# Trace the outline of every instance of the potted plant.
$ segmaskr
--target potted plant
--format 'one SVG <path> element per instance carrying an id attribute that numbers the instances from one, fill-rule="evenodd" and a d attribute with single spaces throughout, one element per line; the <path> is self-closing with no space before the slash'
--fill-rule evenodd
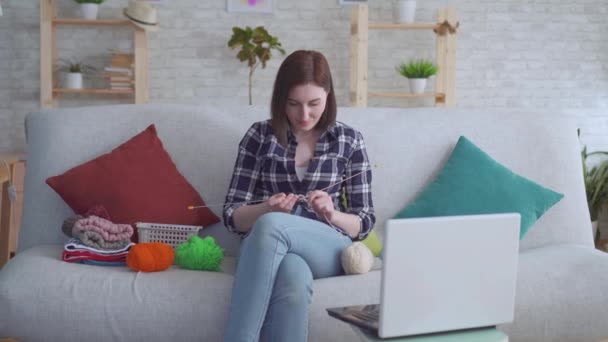
<path id="1" fill-rule="evenodd" d="M 608 158 L 601 161 L 590 168 L 588 165 L 588 158 L 593 155 L 608 156 L 608 151 L 601 151 L 587 152 L 587 148 L 585 145 L 581 152 L 582 160 L 583 174 L 588 206 L 591 220 L 594 240 L 597 240 L 599 236 L 598 227 L 598 218 L 602 208 L 608 200 Z"/>
<path id="2" fill-rule="evenodd" d="M 233 27 L 233 34 L 228 42 L 228 46 L 233 49 L 241 46 L 241 48 L 236 56 L 241 62 L 246 62 L 249 67 L 249 104 L 252 105 L 252 87 L 253 73 L 260 64 L 264 69 L 267 61 L 272 57 L 272 50 L 276 50 L 284 54 L 286 54 L 277 37 L 271 36 L 262 25 L 253 29 L 247 26 L 245 28 Z"/>
<path id="3" fill-rule="evenodd" d="M 73 0 L 80 5 L 80 13 L 83 19 L 93 20 L 97 19 L 98 9 L 100 4 L 104 2 L 106 0 Z"/>
<path id="4" fill-rule="evenodd" d="M 416 5 L 416 0 L 398 0 L 397 22 L 402 23 L 410 23 L 414 22 L 415 17 Z"/>
<path id="5" fill-rule="evenodd" d="M 70 89 L 83 89 L 83 75 L 89 75 L 96 71 L 96 68 L 87 64 L 70 60 L 62 60 L 60 65 L 58 66 L 57 71 L 64 73 L 64 87 Z"/>
<path id="6" fill-rule="evenodd" d="M 438 69 L 437 65 L 430 60 L 423 59 L 409 61 L 408 63 L 403 63 L 396 68 L 397 72 L 408 79 L 411 92 L 415 94 L 423 93 L 425 89 L 428 77 L 435 75 L 437 73 Z"/>

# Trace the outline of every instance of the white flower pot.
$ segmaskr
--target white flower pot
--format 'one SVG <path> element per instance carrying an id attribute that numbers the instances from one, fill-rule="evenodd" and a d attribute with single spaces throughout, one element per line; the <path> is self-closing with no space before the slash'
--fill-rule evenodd
<path id="1" fill-rule="evenodd" d="M 83 87 L 83 80 L 82 73 L 66 73 L 65 76 L 64 83 L 65 81 L 64 87 L 70 89 L 82 89 Z"/>
<path id="2" fill-rule="evenodd" d="M 411 93 L 417 94 L 421 94 L 424 93 L 426 87 L 427 79 L 425 78 L 408 78 L 409 85 Z"/>
<path id="3" fill-rule="evenodd" d="M 90 20 L 94 20 L 97 19 L 99 5 L 98 4 L 86 3 L 82 3 L 84 4 L 80 4 L 80 11 L 82 18 Z"/>
<path id="4" fill-rule="evenodd" d="M 402 23 L 410 23 L 414 22 L 415 17 L 416 5 L 416 0 L 399 0 L 398 4 L 397 17 L 397 22 Z"/>

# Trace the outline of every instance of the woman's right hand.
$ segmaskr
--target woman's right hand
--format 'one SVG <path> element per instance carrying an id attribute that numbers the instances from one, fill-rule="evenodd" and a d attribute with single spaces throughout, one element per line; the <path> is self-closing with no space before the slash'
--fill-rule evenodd
<path id="1" fill-rule="evenodd" d="M 267 203 L 270 207 L 270 211 L 275 212 L 281 212 L 290 213 L 298 199 L 298 196 L 292 193 L 287 195 L 284 193 L 277 193 L 270 197 L 267 201 Z"/>

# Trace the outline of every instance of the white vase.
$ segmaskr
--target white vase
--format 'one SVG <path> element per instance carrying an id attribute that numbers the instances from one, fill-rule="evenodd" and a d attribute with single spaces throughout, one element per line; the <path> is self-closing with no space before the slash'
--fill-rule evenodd
<path id="1" fill-rule="evenodd" d="M 65 88 L 72 89 L 82 89 L 83 87 L 83 80 L 82 73 L 66 73 L 64 83 L 65 81 Z"/>
<path id="2" fill-rule="evenodd" d="M 90 20 L 94 20 L 97 19 L 98 10 L 99 6 L 98 4 L 88 3 L 82 3 L 84 4 L 80 4 L 80 11 L 82 18 Z"/>
<path id="3" fill-rule="evenodd" d="M 427 79 L 425 78 L 408 78 L 409 85 L 411 93 L 417 94 L 421 94 L 424 93 L 426 87 Z"/>
<path id="4" fill-rule="evenodd" d="M 414 22 L 415 17 L 416 5 L 416 0 L 399 0 L 398 5 L 397 18 L 397 22 L 402 23 L 410 23 Z"/>

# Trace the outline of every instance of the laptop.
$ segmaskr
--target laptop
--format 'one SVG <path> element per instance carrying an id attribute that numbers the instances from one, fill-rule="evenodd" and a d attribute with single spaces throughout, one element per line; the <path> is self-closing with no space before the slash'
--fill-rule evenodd
<path id="1" fill-rule="evenodd" d="M 385 228 L 380 304 L 353 306 L 327 309 L 329 315 L 365 329 L 371 334 L 383 338 L 407 336 L 489 327 L 513 321 L 519 243 L 520 217 L 519 213 L 491 214 L 398 219 L 388 220 Z"/>

